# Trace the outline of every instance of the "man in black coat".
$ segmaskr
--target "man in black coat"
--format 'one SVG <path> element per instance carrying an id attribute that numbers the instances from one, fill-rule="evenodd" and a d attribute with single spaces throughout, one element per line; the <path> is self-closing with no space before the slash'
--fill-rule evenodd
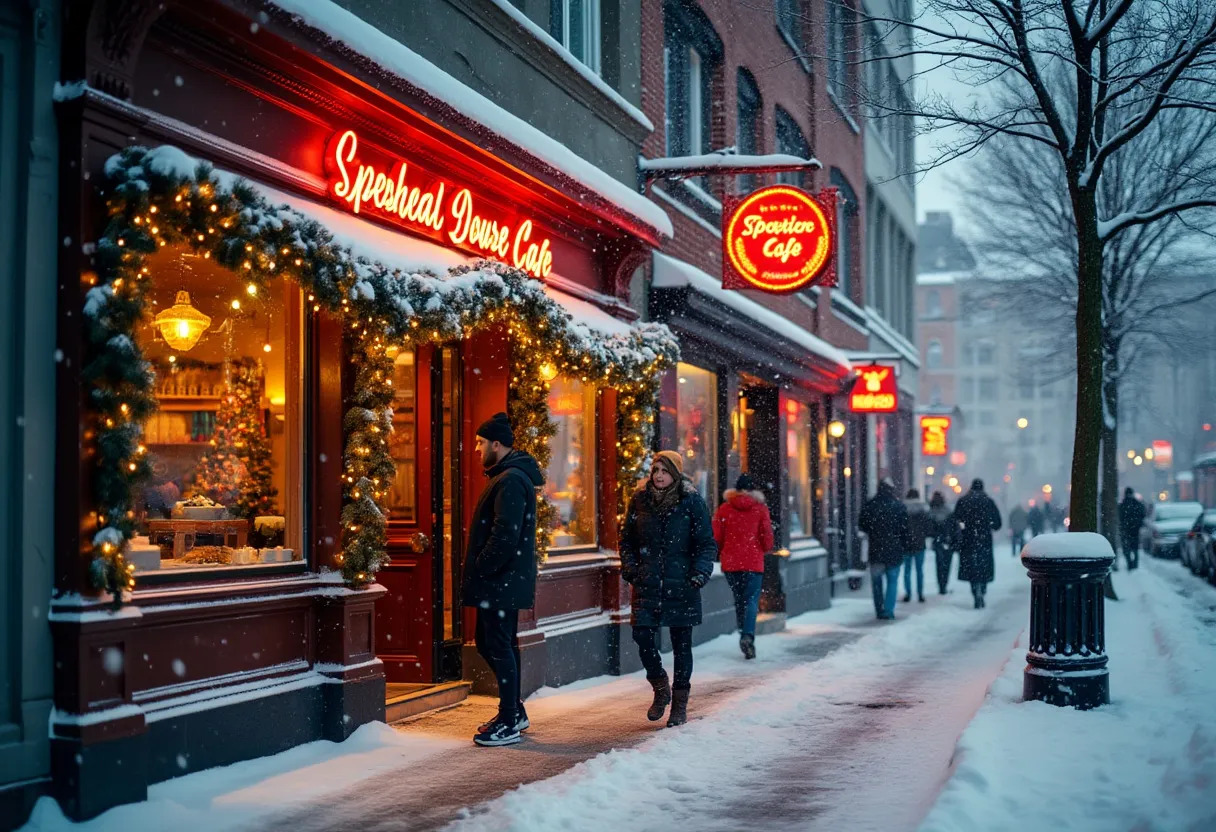
<path id="1" fill-rule="evenodd" d="M 884 620 L 894 619 L 894 610 L 898 591 L 897 584 L 900 570 L 905 558 L 905 542 L 908 524 L 908 510 L 896 496 L 894 485 L 885 478 L 879 485 L 876 495 L 865 503 L 858 519 L 858 528 L 869 537 L 869 560 L 873 597 L 877 618 Z"/>
<path id="2" fill-rule="evenodd" d="M 971 583 L 975 609 L 983 608 L 985 604 L 986 585 L 994 579 L 994 561 L 992 532 L 1000 529 L 1002 524 L 999 511 L 995 503 L 984 491 L 984 485 L 982 479 L 974 479 L 970 491 L 957 502 L 953 515 L 956 526 L 956 543 L 960 554 L 959 579 Z"/>
<path id="3" fill-rule="evenodd" d="M 477 444 L 489 482 L 475 505 L 468 534 L 462 591 L 463 605 L 476 608 L 475 644 L 478 651 L 496 676 L 499 692 L 499 709 L 495 719 L 480 726 L 473 742 L 487 747 L 519 743 L 522 731 L 529 725 L 520 694 L 520 654 L 517 635 L 519 610 L 534 606 L 537 566 L 535 557 L 537 488 L 545 483 L 537 461 L 525 452 L 513 449 L 514 435 L 505 413 L 498 413 L 478 427 Z"/>
<path id="4" fill-rule="evenodd" d="M 1135 497 L 1134 489 L 1127 487 L 1118 508 L 1121 536 L 1122 550 L 1129 571 L 1138 568 L 1139 532 L 1147 513 L 1145 505 Z"/>

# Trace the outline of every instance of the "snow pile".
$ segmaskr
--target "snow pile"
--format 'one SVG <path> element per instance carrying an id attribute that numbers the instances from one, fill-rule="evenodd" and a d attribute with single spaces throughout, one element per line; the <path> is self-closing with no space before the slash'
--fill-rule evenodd
<path id="1" fill-rule="evenodd" d="M 1074 532 L 1072 533 L 1053 533 L 1037 535 L 1027 542 L 1022 551 L 1022 557 L 1045 559 L 1089 559 L 1114 558 L 1114 553 L 1109 541 L 1101 534 L 1089 532 Z"/>
<path id="2" fill-rule="evenodd" d="M 1109 654 L 1112 704 L 1087 713 L 1020 700 L 1026 645 L 1017 647 L 982 708 L 958 744 L 958 767 L 922 828 L 933 832 L 1044 829 L 1215 829 L 1216 825 L 1216 678 L 1213 661 L 1216 639 L 1212 611 L 1216 606 L 1216 593 L 1170 563 L 1147 559 L 1140 571 L 1115 575 L 1116 587 L 1123 601 L 1106 603 L 1106 643 Z"/>
<path id="3" fill-rule="evenodd" d="M 70 824 L 53 798 L 41 797 L 30 818 L 24 832 L 47 832 L 51 830 L 86 829 L 90 832 L 163 832 L 169 830 L 264 828 L 266 819 L 300 801 L 302 795 L 312 797 L 339 792 L 423 758 L 445 753 L 458 743 L 403 735 L 381 722 L 360 726 L 345 742 L 316 741 L 271 756 L 195 773 L 150 786 L 147 802 L 120 806 L 82 824 Z M 182 757 L 179 762 L 188 766 L 189 761 Z"/>

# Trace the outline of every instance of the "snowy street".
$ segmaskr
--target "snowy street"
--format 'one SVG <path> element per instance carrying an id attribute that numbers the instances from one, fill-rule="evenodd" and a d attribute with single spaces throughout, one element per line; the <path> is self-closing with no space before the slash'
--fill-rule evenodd
<path id="1" fill-rule="evenodd" d="M 916 829 L 948 776 L 955 744 L 1025 625 L 1028 583 L 1019 565 L 1003 561 L 986 610 L 975 611 L 963 584 L 946 597 L 930 595 L 926 604 L 899 604 L 895 623 L 875 622 L 868 590 L 846 594 L 828 610 L 790 620 L 787 631 L 758 639 L 758 660 L 745 664 L 731 635 L 697 648 L 690 725 L 668 730 L 644 719 L 650 692 L 641 675 L 593 680 L 537 694 L 527 701 L 533 726 L 522 745 L 484 750 L 469 742 L 475 725 L 493 714 L 494 701 L 477 696 L 464 704 L 393 728 L 365 726 L 345 744 L 314 743 L 274 757 L 187 776 L 152 787 L 146 804 L 116 808 L 80 830 L 147 830 L 204 825 L 211 830 L 435 829 L 453 822 L 456 829 L 656 829 L 682 822 L 703 829 Z M 30 826 L 31 831 L 62 828 L 54 806 L 44 801 Z M 442 778 L 431 775 L 442 760 Z"/>

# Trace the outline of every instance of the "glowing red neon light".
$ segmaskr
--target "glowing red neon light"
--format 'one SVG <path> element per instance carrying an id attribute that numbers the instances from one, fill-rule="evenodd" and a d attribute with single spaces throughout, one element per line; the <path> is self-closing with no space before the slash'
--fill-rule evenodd
<path id="1" fill-rule="evenodd" d="M 330 141 L 326 161 L 330 193 L 357 215 L 366 207 L 410 229 L 432 236 L 445 232 L 447 240 L 453 245 L 514 266 L 538 278 L 551 274 L 553 263 L 550 238 L 538 236 L 533 240 L 534 226 L 532 219 L 525 219 L 514 228 L 508 222 L 483 215 L 477 210 L 473 193 L 467 187 L 450 194 L 448 184 L 438 179 L 425 186 L 414 184 L 408 179 L 408 162 L 399 159 L 392 171 L 361 161 L 358 155 L 358 136 L 352 129 L 336 133 Z"/>
<path id="2" fill-rule="evenodd" d="M 755 288 L 774 293 L 792 292 L 814 281 L 823 285 L 836 285 L 831 258 L 834 236 L 835 189 L 825 189 L 818 200 L 797 188 L 785 184 L 758 189 L 741 200 L 725 214 L 723 241 L 724 265 L 723 288 Z"/>
<path id="3" fill-rule="evenodd" d="M 850 410 L 854 412 L 894 412 L 897 408 L 898 393 L 894 367 L 879 365 L 866 365 L 857 368 L 858 378 L 855 382 L 850 397 Z"/>
<path id="4" fill-rule="evenodd" d="M 952 419 L 948 416 L 921 416 L 920 421 L 923 456 L 945 456 L 948 452 L 948 432 Z"/>

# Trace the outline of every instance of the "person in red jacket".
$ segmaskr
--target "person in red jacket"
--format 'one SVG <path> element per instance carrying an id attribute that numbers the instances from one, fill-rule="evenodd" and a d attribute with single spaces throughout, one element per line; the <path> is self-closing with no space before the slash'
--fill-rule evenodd
<path id="1" fill-rule="evenodd" d="M 718 545 L 722 570 L 733 593 L 740 636 L 740 648 L 747 660 L 755 657 L 754 637 L 764 568 L 764 555 L 773 548 L 774 538 L 771 518 L 762 492 L 757 489 L 754 480 L 747 474 L 741 474 L 734 488 L 724 493 L 724 501 L 718 508 L 713 519 L 714 536 Z"/>

